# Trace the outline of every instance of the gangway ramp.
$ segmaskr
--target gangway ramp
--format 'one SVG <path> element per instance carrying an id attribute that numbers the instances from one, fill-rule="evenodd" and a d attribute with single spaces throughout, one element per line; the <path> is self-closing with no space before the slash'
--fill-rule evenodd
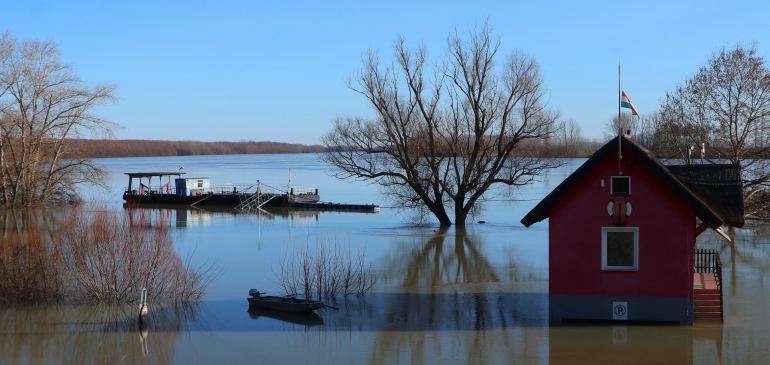
<path id="1" fill-rule="evenodd" d="M 253 194 L 244 194 L 238 195 L 243 199 L 235 209 L 245 212 L 250 213 L 261 211 L 261 207 L 273 199 L 282 197 L 282 195 L 279 189 L 258 182 L 256 190 Z"/>

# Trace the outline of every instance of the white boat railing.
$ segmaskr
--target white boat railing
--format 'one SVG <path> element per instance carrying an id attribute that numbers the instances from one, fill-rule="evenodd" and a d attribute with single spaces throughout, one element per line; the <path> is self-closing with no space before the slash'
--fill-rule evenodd
<path id="1" fill-rule="evenodd" d="M 312 195 L 317 193 L 316 185 L 292 185 L 282 184 L 279 189 L 284 193 L 292 195 Z"/>

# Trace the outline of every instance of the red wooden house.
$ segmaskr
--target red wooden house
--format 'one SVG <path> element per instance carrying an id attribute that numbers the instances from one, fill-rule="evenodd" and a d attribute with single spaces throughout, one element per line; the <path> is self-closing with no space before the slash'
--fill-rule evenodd
<path id="1" fill-rule="evenodd" d="M 695 250 L 696 237 L 710 227 L 725 236 L 721 229 L 723 225 L 742 227 L 744 221 L 740 166 L 708 164 L 665 166 L 637 142 L 624 134 L 604 145 L 529 212 L 521 221 L 527 227 L 549 217 L 549 320 L 578 319 L 651 321 L 669 321 L 692 325 L 693 318 L 708 317 L 722 318 L 721 264 L 715 251 Z M 621 158 L 618 153 L 619 139 L 621 147 Z"/>

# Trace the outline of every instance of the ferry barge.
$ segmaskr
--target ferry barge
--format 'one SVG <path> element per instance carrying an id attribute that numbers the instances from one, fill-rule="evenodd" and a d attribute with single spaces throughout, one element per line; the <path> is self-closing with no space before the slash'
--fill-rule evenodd
<path id="1" fill-rule="evenodd" d="M 289 206 L 293 203 L 315 204 L 320 201 L 318 189 L 310 185 L 282 185 L 278 188 L 274 188 L 259 182 L 251 185 L 212 185 L 209 178 L 205 177 L 187 178 L 184 172 L 133 172 L 124 174 L 129 176 L 128 186 L 123 195 L 123 199 L 128 203 L 143 204 L 175 204 L 208 206 L 253 207 L 268 207 Z M 157 184 L 153 185 L 153 178 L 157 178 Z M 134 185 L 134 179 L 138 179 L 138 186 Z"/>

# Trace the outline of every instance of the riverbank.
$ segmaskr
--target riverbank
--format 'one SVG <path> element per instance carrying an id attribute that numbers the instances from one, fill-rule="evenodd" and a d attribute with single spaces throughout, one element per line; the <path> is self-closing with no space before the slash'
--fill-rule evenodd
<path id="1" fill-rule="evenodd" d="M 186 141 L 150 140 L 123 140 L 101 139 L 70 139 L 66 141 L 68 151 L 78 151 L 78 158 L 106 158 L 129 157 L 153 157 L 176 156 L 211 155 L 262 154 L 318 153 L 323 151 L 325 147 L 318 145 L 310 145 L 263 141 L 258 142 L 252 141 L 229 142 L 225 141 L 217 142 Z"/>
<path id="2" fill-rule="evenodd" d="M 110 158 L 133 157 L 158 157 L 181 156 L 216 155 L 261 154 L 286 154 L 319 153 L 326 151 L 323 145 L 311 145 L 264 141 L 248 141 L 230 142 L 226 141 L 212 142 L 190 141 L 148 140 L 81 139 L 68 139 L 65 143 L 68 151 L 76 151 L 77 156 L 69 156 L 80 158 Z M 571 145 L 548 145 L 537 147 L 528 147 L 538 155 L 545 155 L 556 158 L 587 158 L 600 146 L 602 142 L 587 140 Z"/>

